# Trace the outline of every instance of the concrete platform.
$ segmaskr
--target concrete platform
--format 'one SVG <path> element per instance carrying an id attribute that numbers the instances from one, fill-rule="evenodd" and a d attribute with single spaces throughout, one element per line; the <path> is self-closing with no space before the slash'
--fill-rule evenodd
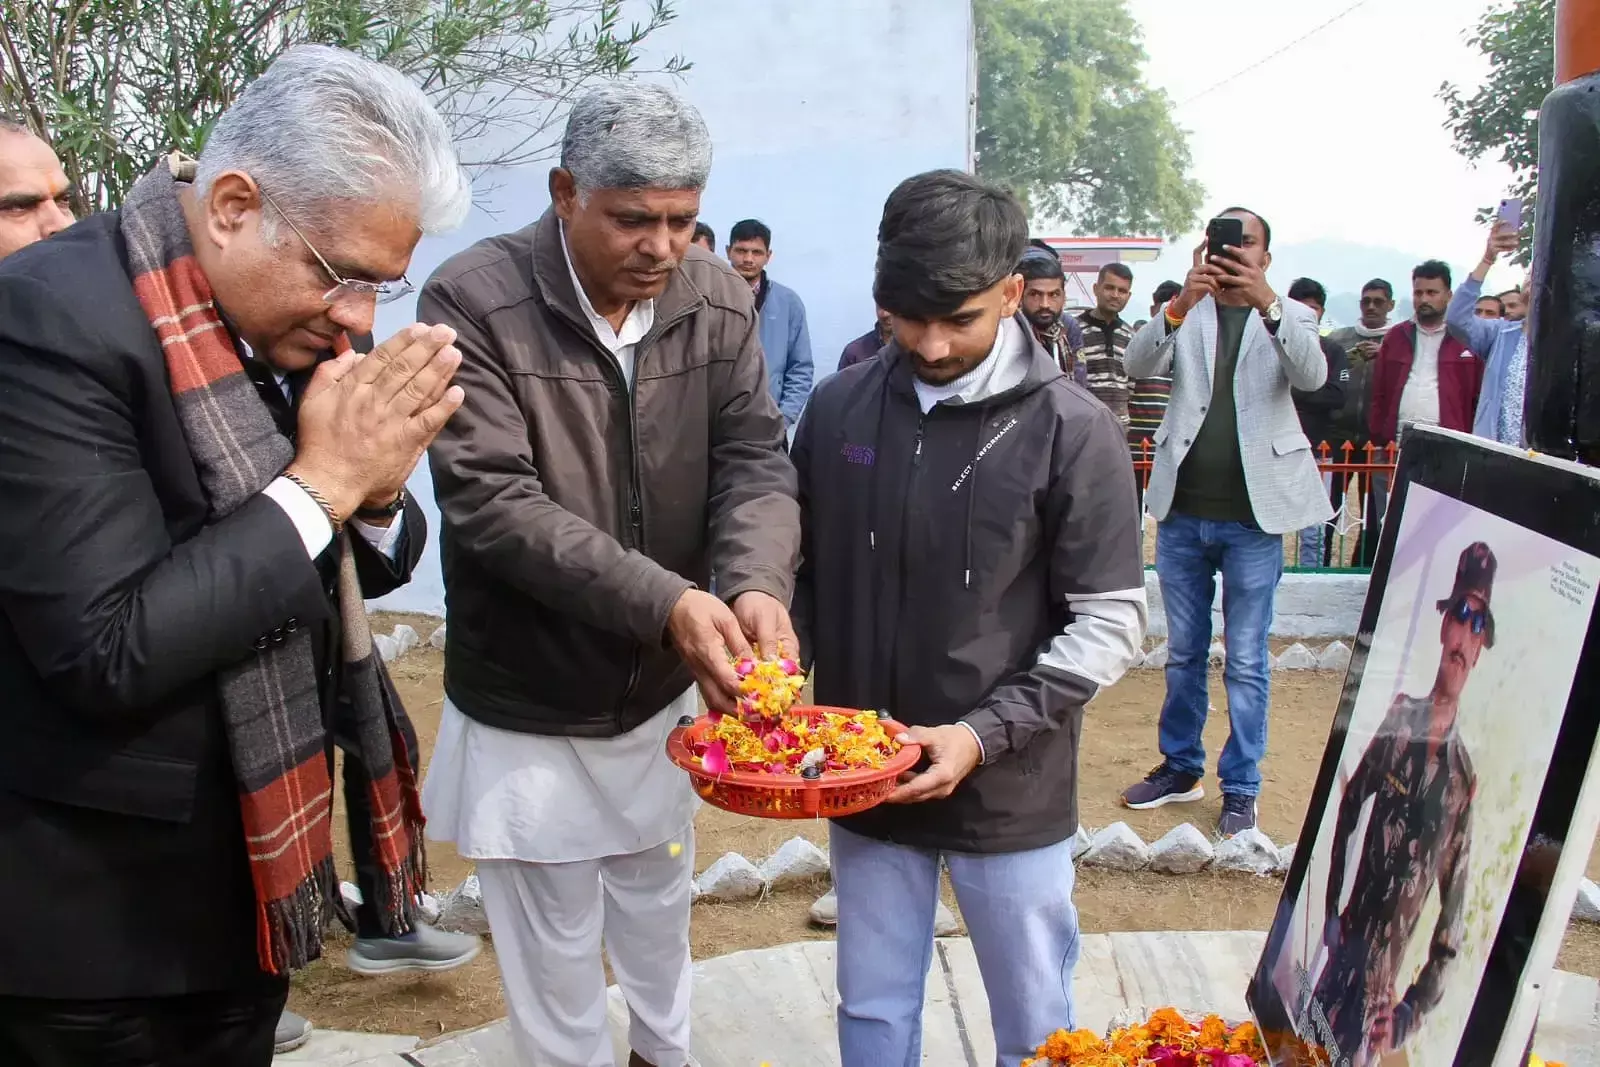
<path id="1" fill-rule="evenodd" d="M 822 940 L 738 953 L 696 965 L 694 1053 L 705 1067 L 837 1067 L 834 1031 L 834 944 Z M 1080 1026 L 1103 1031 L 1114 1016 L 1127 1009 L 1147 1011 L 1167 1004 L 1245 1018 L 1244 988 L 1262 950 L 1262 933 L 1089 934 L 1074 978 Z M 995 1062 L 987 1004 L 970 944 L 964 939 L 940 940 L 930 970 L 925 1003 L 925 1067 L 987 1067 Z M 1548 989 L 1537 1047 L 1542 1055 L 1574 1067 L 1600 1067 L 1600 982 L 1559 973 Z M 385 1049 L 358 1063 L 365 1067 L 517 1067 L 504 1021 L 469 1032 L 449 1035 L 419 1049 Z M 626 1009 L 617 990 L 612 989 L 610 1011 L 619 1063 L 626 1063 Z M 280 1057 L 279 1062 L 347 1067 L 349 1060 Z"/>
<path id="2" fill-rule="evenodd" d="M 307 1044 L 292 1052 L 274 1057 L 274 1067 L 294 1065 L 301 1067 L 349 1067 L 353 1065 L 373 1063 L 407 1064 L 398 1054 L 416 1049 L 421 1042 L 416 1037 L 366 1033 L 314 1030 Z"/>

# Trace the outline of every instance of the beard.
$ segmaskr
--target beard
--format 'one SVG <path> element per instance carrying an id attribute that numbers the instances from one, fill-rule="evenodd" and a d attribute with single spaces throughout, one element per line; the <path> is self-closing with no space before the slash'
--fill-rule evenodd
<path id="1" fill-rule="evenodd" d="M 1032 326 L 1039 331 L 1048 331 L 1059 322 L 1061 317 L 1060 313 L 1047 309 L 1040 309 L 1032 312 L 1026 313 L 1026 317 Z"/>

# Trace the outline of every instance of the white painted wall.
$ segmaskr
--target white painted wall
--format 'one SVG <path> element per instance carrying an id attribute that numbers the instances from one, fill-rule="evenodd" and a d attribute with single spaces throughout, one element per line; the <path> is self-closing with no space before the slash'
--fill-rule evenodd
<path id="1" fill-rule="evenodd" d="M 885 197 L 903 177 L 938 167 L 966 167 L 970 143 L 970 0 L 695 0 L 677 5 L 678 19 L 649 40 L 644 67 L 677 53 L 694 64 L 675 87 L 701 110 L 714 137 L 715 161 L 701 211 L 723 246 L 732 223 L 746 217 L 759 217 L 774 230 L 772 277 L 794 288 L 806 303 L 818 378 L 834 370 L 842 347 L 874 324 L 871 285 L 877 225 Z M 420 283 L 443 259 L 485 236 L 521 227 L 546 210 L 548 165 L 489 175 L 482 184 L 495 187 L 486 210 L 476 210 L 461 231 L 421 243 L 409 275 Z M 435 545 L 438 520 L 425 463 L 409 486 L 433 522 L 427 554 L 412 584 L 377 603 L 381 608 L 443 614 L 443 588 Z M 378 336 L 385 337 L 415 315 L 414 302 L 379 309 Z"/>

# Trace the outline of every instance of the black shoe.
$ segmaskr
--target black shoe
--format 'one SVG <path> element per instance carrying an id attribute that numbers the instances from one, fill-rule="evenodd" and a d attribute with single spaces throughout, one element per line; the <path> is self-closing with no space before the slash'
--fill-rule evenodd
<path id="1" fill-rule="evenodd" d="M 1243 831 L 1257 827 L 1256 797 L 1238 794 L 1224 793 L 1222 807 L 1217 826 L 1218 835 L 1222 838 L 1230 838 Z"/>
<path id="2" fill-rule="evenodd" d="M 1150 773 L 1145 779 L 1126 790 L 1121 798 L 1126 807 L 1137 810 L 1148 810 L 1174 803 L 1185 803 L 1197 801 L 1204 797 L 1204 791 L 1200 784 L 1200 777 L 1179 772 L 1165 762 Z"/>

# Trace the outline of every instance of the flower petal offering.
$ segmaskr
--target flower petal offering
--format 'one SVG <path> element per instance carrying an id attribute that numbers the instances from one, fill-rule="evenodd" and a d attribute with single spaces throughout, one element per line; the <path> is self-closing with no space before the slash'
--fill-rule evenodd
<path id="1" fill-rule="evenodd" d="M 737 715 L 710 714 L 711 731 L 691 747 L 704 769 L 713 775 L 741 771 L 817 778 L 827 773 L 858 769 L 881 770 L 900 748 L 875 712 L 807 709 L 802 715 L 792 713 L 806 680 L 798 664 L 790 658 L 759 660 L 745 658 L 734 664 L 741 681 Z"/>
<path id="2" fill-rule="evenodd" d="M 920 746 L 895 741 L 905 727 L 872 711 L 797 705 L 807 679 L 794 659 L 782 657 L 770 659 L 744 658 L 733 665 L 741 681 L 736 713 L 724 715 L 714 713 L 681 723 L 668 739 L 668 757 L 689 774 L 696 790 L 707 802 L 730 811 L 769 818 L 838 817 L 861 812 L 882 802 L 895 790 L 900 774 L 911 770 L 921 757 Z"/>

